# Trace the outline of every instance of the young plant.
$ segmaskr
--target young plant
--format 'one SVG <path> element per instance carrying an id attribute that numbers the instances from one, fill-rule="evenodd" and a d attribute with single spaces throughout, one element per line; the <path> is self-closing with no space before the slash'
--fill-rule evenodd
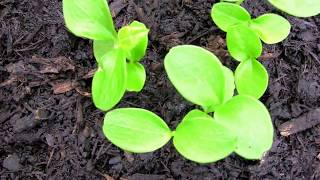
<path id="1" fill-rule="evenodd" d="M 123 149 L 131 152 L 140 153 L 151 152 L 163 146 L 173 137 L 173 143 L 178 152 L 188 159 L 200 163 L 208 163 L 217 161 L 224 158 L 234 152 L 247 159 L 260 159 L 267 150 L 271 148 L 273 137 L 273 128 L 270 116 L 267 110 L 263 104 L 250 96 L 240 95 L 233 97 L 235 87 L 234 82 L 233 73 L 227 68 L 223 66 L 216 56 L 204 49 L 196 46 L 188 45 L 173 47 L 165 58 L 165 68 L 170 80 L 183 97 L 192 102 L 202 107 L 203 111 L 195 109 L 188 113 L 177 127 L 175 131 L 171 131 L 163 120 L 158 116 L 153 113 L 143 109 L 131 108 L 116 109 L 107 113 L 104 120 L 103 131 L 107 138 L 114 144 Z M 214 118 L 207 114 L 214 111 Z"/>
<path id="2" fill-rule="evenodd" d="M 256 60 L 262 53 L 262 45 L 261 40 L 267 44 L 272 44 L 277 43 L 285 39 L 289 34 L 291 26 L 289 22 L 284 18 L 278 15 L 270 13 L 262 15 L 254 19 L 252 19 L 249 13 L 244 8 L 239 5 L 231 3 L 222 2 L 214 5 L 211 14 L 213 20 L 218 27 L 227 33 L 227 39 L 226 37 L 228 51 L 232 57 L 240 62 L 240 64 L 237 68 L 235 74 L 235 83 L 239 94 L 249 95 L 258 99 L 263 95 L 267 88 L 268 82 L 268 75 L 266 70 L 260 62 Z"/>
<path id="3" fill-rule="evenodd" d="M 139 62 L 145 54 L 148 42 L 148 30 L 145 25 L 139 22 L 135 21 L 128 25 L 121 28 L 118 33 L 116 31 L 114 27 L 112 17 L 106 0 L 63 0 L 63 12 L 66 25 L 69 30 L 75 35 L 93 40 L 94 55 L 98 64 L 98 69 L 93 77 L 92 86 L 92 96 L 95 106 L 100 109 L 106 111 L 115 106 L 123 96 L 126 90 L 138 92 L 143 88 L 146 76 L 145 69 Z"/>

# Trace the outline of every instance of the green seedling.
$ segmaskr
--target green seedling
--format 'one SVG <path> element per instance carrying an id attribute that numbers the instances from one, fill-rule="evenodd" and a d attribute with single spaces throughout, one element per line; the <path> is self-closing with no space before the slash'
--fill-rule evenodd
<path id="1" fill-rule="evenodd" d="M 173 138 L 173 143 L 178 152 L 188 159 L 200 163 L 208 163 L 217 161 L 224 158 L 234 152 L 247 159 L 260 159 L 267 150 L 271 148 L 273 137 L 273 128 L 270 116 L 264 105 L 256 99 L 245 95 L 238 95 L 233 97 L 235 87 L 233 74 L 228 68 L 224 67 L 216 56 L 204 49 L 196 46 L 188 45 L 173 47 L 165 58 L 165 68 L 169 78 L 177 90 L 188 100 L 202 107 L 203 111 L 195 109 L 189 112 L 183 119 L 177 127 L 175 131 L 171 131 L 163 120 L 158 116 L 153 113 L 143 109 L 131 108 L 116 109 L 107 113 L 104 120 L 103 131 L 106 136 L 112 143 L 125 150 L 130 152 L 141 153 L 150 152 L 160 148 Z M 214 112 L 213 117 L 211 116 L 209 112 Z"/>
<path id="2" fill-rule="evenodd" d="M 254 19 L 252 19 L 248 11 L 239 5 L 225 2 L 214 4 L 211 14 L 213 20 L 218 27 L 227 33 L 226 39 L 228 51 L 233 58 L 241 62 L 236 71 L 235 76 L 235 83 L 239 94 L 249 95 L 256 98 L 259 98 L 263 95 L 267 88 L 268 82 L 268 75 L 266 70 L 262 64 L 256 60 L 262 53 L 262 46 L 261 39 L 264 43 L 271 44 L 278 43 L 286 38 L 289 34 L 291 27 L 290 23 L 284 18 L 278 15 L 270 13 L 262 15 Z"/>
<path id="3" fill-rule="evenodd" d="M 281 10 L 291 15 L 299 17 L 309 17 L 317 15 L 320 13 L 320 1 L 318 0 L 289 0 L 291 1 L 285 0 L 268 0 L 272 5 Z"/>
<path id="4" fill-rule="evenodd" d="M 148 30 L 145 25 L 139 22 L 135 21 L 128 25 L 121 28 L 117 33 L 114 27 L 112 17 L 106 0 L 63 0 L 63 12 L 66 25 L 69 30 L 75 35 L 93 40 L 94 55 L 98 64 L 98 69 L 93 77 L 92 86 L 92 96 L 95 106 L 100 109 L 106 111 L 115 106 L 123 96 L 126 90 L 131 91 L 138 92 L 142 90 L 146 77 L 146 73 L 144 67 L 139 62 L 143 57 L 145 55 L 148 42 Z"/>

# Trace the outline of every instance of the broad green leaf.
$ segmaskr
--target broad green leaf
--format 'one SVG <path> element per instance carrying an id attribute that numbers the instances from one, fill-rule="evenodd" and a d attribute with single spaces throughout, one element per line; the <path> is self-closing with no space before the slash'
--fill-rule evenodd
<path id="1" fill-rule="evenodd" d="M 267 88 L 268 84 L 268 74 L 266 69 L 265 68 L 259 61 L 255 60 L 247 60 L 249 61 L 244 61 L 240 63 L 235 72 L 235 82 L 237 90 L 239 94 L 248 95 L 258 99 L 264 94 Z"/>
<path id="2" fill-rule="evenodd" d="M 115 106 L 120 100 L 123 96 L 126 89 L 126 64 L 124 54 L 120 51 L 111 51 L 103 57 L 104 59 L 102 66 L 98 69 L 93 78 L 92 87 L 92 95 L 93 101 L 96 107 L 104 111 L 108 110 Z"/>
<path id="3" fill-rule="evenodd" d="M 113 23 L 109 8 L 106 0 L 63 0 L 63 12 L 66 25 L 69 30 L 76 35 L 79 36 L 95 40 L 112 40 L 116 38 L 116 32 Z"/>
<path id="4" fill-rule="evenodd" d="M 270 149 L 272 145 L 273 139 L 273 127 L 272 123 L 271 118 L 268 111 L 264 105 L 259 101 L 249 96 L 239 95 L 234 97 L 225 104 L 219 107 L 214 114 L 215 120 L 222 124 L 226 127 L 232 132 L 237 135 L 237 143 L 235 152 L 241 156 L 247 159 L 261 159 L 264 153 Z"/>
<path id="5" fill-rule="evenodd" d="M 222 102 L 226 102 L 227 101 L 233 97 L 235 88 L 234 75 L 232 71 L 226 67 L 223 67 L 224 74 L 225 78 L 225 86 L 224 101 Z"/>
<path id="6" fill-rule="evenodd" d="M 103 130 L 106 137 L 114 144 L 124 150 L 131 152 L 138 153 L 142 153 L 151 152 L 160 148 L 163 146 L 171 139 L 172 135 L 171 131 L 166 124 L 160 117 L 153 113 L 149 111 L 143 109 L 135 108 L 122 108 L 113 110 L 107 113 L 104 119 Z"/>
<path id="7" fill-rule="evenodd" d="M 262 51 L 262 44 L 256 32 L 255 32 L 246 25 L 236 25 L 238 26 L 233 26 L 228 29 L 227 34 L 226 40 L 227 42 L 227 47 L 229 52 L 233 58 L 239 61 L 243 61 L 251 59 L 255 59 L 261 55 Z"/>
<path id="8" fill-rule="evenodd" d="M 191 45 L 184 45 L 182 46 L 177 46 L 171 49 L 169 53 L 166 55 L 164 63 L 166 71 L 171 82 L 184 98 L 195 104 L 202 106 L 207 112 L 212 112 L 215 107 L 223 102 L 224 94 L 225 79 L 222 65 L 218 58 L 210 52 L 200 47 L 195 46 Z"/>
<path id="9" fill-rule="evenodd" d="M 272 44 L 277 43 L 282 41 L 289 35 L 291 27 L 290 23 L 284 18 L 283 17 L 276 14 L 270 14 L 272 13 L 268 14 L 265 14 L 257 18 L 252 20 L 250 27 L 254 29 L 258 34 L 262 41 L 268 44 Z"/>
<path id="10" fill-rule="evenodd" d="M 223 2 L 218 3 L 214 4 L 211 12 L 211 16 L 215 24 L 221 29 L 226 32 L 227 32 L 229 28 L 235 25 L 242 24 L 248 24 L 251 18 L 249 13 L 242 7 L 239 5 L 231 3 Z"/>
<path id="11" fill-rule="evenodd" d="M 113 41 L 98 41 L 94 40 L 93 43 L 93 49 L 95 58 L 99 65 L 100 66 L 102 65 L 104 58 L 103 58 L 106 54 L 116 50 L 115 47 L 115 45 Z"/>
<path id="12" fill-rule="evenodd" d="M 200 163 L 209 163 L 217 161 L 224 158 L 230 154 L 235 150 L 236 139 L 232 132 L 216 121 L 211 117 L 207 117 L 205 113 L 201 114 L 197 109 L 196 112 L 192 111 L 186 116 L 178 126 L 174 134 L 173 141 L 174 145 L 178 152 L 188 159 Z"/>
<path id="13" fill-rule="evenodd" d="M 195 109 L 191 111 L 183 118 L 182 122 L 184 120 L 196 118 L 212 118 L 211 116 L 204 112 L 200 110 L 196 109 Z"/>
<path id="14" fill-rule="evenodd" d="M 270 3 L 279 9 L 291 15 L 299 17 L 309 17 L 314 16 L 320 14 L 320 1 L 318 0 L 269 0 Z"/>
<path id="15" fill-rule="evenodd" d="M 140 92 L 142 89 L 145 83 L 146 75 L 145 69 L 144 69 L 143 65 L 138 62 L 128 62 L 130 63 L 126 63 L 127 73 L 127 88 L 125 88 L 129 91 Z"/>
<path id="16" fill-rule="evenodd" d="M 144 24 L 136 21 L 134 21 L 129 25 L 124 27 L 119 30 L 118 35 L 119 46 L 127 52 L 127 57 L 130 61 L 135 62 L 140 60 L 145 55 L 148 43 L 148 33 L 149 31 Z"/>

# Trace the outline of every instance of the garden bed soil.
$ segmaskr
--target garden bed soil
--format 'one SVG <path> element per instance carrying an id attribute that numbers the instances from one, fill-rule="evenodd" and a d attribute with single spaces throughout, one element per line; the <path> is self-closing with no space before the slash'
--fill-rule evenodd
<path id="1" fill-rule="evenodd" d="M 273 147 L 260 161 L 248 161 L 234 154 L 219 162 L 203 165 L 190 162 L 177 153 L 171 142 L 163 148 L 152 153 L 142 154 L 132 154 L 124 152 L 113 145 L 105 138 L 101 130 L 104 113 L 95 108 L 90 97 L 91 78 L 96 66 L 92 51 L 92 42 L 72 35 L 64 26 L 60 0 L 0 0 L 0 175 L 1 179 L 132 179 L 140 180 L 181 179 L 320 179 L 320 126 L 314 121 L 319 121 L 320 91 L 320 16 L 302 19 L 285 15 L 263 1 L 247 0 L 244 6 L 255 16 L 268 12 L 280 13 L 289 19 L 292 25 L 292 32 L 286 40 L 276 45 L 265 45 L 262 60 L 270 75 L 270 82 L 267 93 L 261 99 L 270 111 L 275 128 L 275 135 Z M 218 55 L 222 62 L 233 70 L 238 64 L 227 55 L 225 44 L 225 34 L 216 27 L 210 17 L 210 9 L 215 0 L 112 0 L 110 5 L 117 28 L 136 20 L 143 22 L 150 28 L 148 52 L 142 62 L 147 70 L 147 78 L 144 90 L 139 93 L 127 93 L 117 107 L 138 107 L 150 110 L 164 118 L 171 128 L 175 128 L 184 115 L 196 106 L 183 99 L 172 86 L 167 77 L 163 65 L 164 56 L 172 46 L 183 44 L 193 44 L 201 46 Z M 296 130 L 291 135 L 283 133 L 290 124 L 294 119 Z M 311 116 L 314 123 L 309 124 Z"/>

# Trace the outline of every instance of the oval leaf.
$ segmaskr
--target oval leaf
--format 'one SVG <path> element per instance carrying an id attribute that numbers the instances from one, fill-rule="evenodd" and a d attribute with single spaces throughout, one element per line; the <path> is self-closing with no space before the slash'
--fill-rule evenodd
<path id="1" fill-rule="evenodd" d="M 112 40 L 116 38 L 116 32 L 113 23 L 109 8 L 106 0 L 94 0 L 96 1 L 88 0 L 63 0 L 63 12 L 66 25 L 69 30 L 76 35 L 87 38 L 97 40 Z"/>
<path id="2" fill-rule="evenodd" d="M 274 0 L 269 0 L 270 3 L 279 9 L 285 12 L 294 16 L 301 17 L 309 17 L 317 15 L 320 13 L 320 1 L 318 0 Z"/>
<path id="3" fill-rule="evenodd" d="M 212 111 L 213 108 L 223 102 L 225 81 L 223 67 L 221 63 L 215 55 L 208 51 L 202 48 L 196 46 L 188 45 L 183 45 L 172 48 L 165 58 L 164 65 L 169 78 L 175 87 L 181 94 L 183 97 L 192 102 L 203 107 L 207 111 Z"/>
<path id="4" fill-rule="evenodd" d="M 268 74 L 266 69 L 265 68 L 259 61 L 255 60 L 249 60 L 240 63 L 235 72 L 235 82 L 237 90 L 239 94 L 248 95 L 258 99 L 264 94 L 267 88 L 268 84 Z"/>
<path id="5" fill-rule="evenodd" d="M 146 74 L 144 67 L 139 63 L 137 62 L 128 62 L 130 63 L 126 63 L 127 69 L 127 88 L 125 88 L 129 91 L 140 92 L 145 84 Z"/>
<path id="6" fill-rule="evenodd" d="M 123 49 L 127 51 L 127 57 L 130 61 L 135 62 L 140 60 L 145 55 L 148 43 L 148 33 L 149 31 L 144 24 L 136 21 L 135 21 L 131 23 L 131 24 L 120 29 L 118 33 L 119 42 L 119 46 Z"/>
<path id="7" fill-rule="evenodd" d="M 221 29 L 226 32 L 227 32 L 229 27 L 240 24 L 247 23 L 251 19 L 250 15 L 244 8 L 239 5 L 237 5 L 232 3 L 220 2 L 222 3 L 218 3 L 214 4 L 211 12 L 211 16 L 215 24 Z"/>
<path id="8" fill-rule="evenodd" d="M 235 152 L 241 156 L 247 159 L 261 159 L 264 153 L 271 148 L 273 140 L 273 127 L 271 119 L 269 114 L 265 106 L 259 101 L 249 96 L 239 95 L 234 97 L 229 101 L 225 104 L 219 107 L 216 111 L 214 115 L 215 119 L 226 127 L 231 131 L 236 134 L 238 139 L 236 148 Z"/>
<path id="9" fill-rule="evenodd" d="M 196 112 L 192 111 L 188 114 L 178 126 L 174 134 L 173 141 L 174 145 L 178 152 L 188 159 L 200 163 L 208 163 L 217 161 L 224 158 L 233 152 L 235 148 L 236 140 L 235 136 L 230 131 L 210 117 L 204 113 L 196 110 Z"/>
<path id="10" fill-rule="evenodd" d="M 260 40 L 258 35 L 251 29 L 245 25 L 239 25 L 231 27 L 228 30 L 226 39 L 227 43 L 227 47 L 229 52 L 233 58 L 239 61 L 243 61 L 251 59 L 255 59 L 259 57 L 261 55 L 262 51 L 262 44 Z"/>
<path id="11" fill-rule="evenodd" d="M 119 51 L 111 51 L 104 56 L 104 60 L 101 68 L 98 69 L 93 78 L 92 87 L 92 95 L 93 101 L 96 107 L 104 111 L 108 110 L 115 106 L 120 100 L 123 96 L 126 88 L 126 64 L 124 55 Z"/>
<path id="12" fill-rule="evenodd" d="M 223 67 L 223 69 L 225 77 L 225 90 L 224 101 L 222 102 L 225 102 L 232 98 L 234 94 L 235 86 L 234 75 L 232 71 L 228 68 L 227 67 Z"/>
<path id="13" fill-rule="evenodd" d="M 250 27 L 254 29 L 258 34 L 262 41 L 268 44 L 272 44 L 280 42 L 284 40 L 289 35 L 291 27 L 290 23 L 284 18 L 283 17 L 276 14 L 264 14 L 264 15 L 257 17 L 259 18 L 254 19 L 250 25 Z"/>
<path id="14" fill-rule="evenodd" d="M 160 148 L 166 144 L 171 138 L 171 132 L 166 124 L 160 117 L 153 113 L 149 111 L 143 109 L 133 108 L 123 108 L 119 109 L 116 109 L 107 113 L 104 119 L 103 130 L 106 137 L 114 144 L 124 150 L 131 152 L 138 153 L 142 153 L 151 152 Z"/>

